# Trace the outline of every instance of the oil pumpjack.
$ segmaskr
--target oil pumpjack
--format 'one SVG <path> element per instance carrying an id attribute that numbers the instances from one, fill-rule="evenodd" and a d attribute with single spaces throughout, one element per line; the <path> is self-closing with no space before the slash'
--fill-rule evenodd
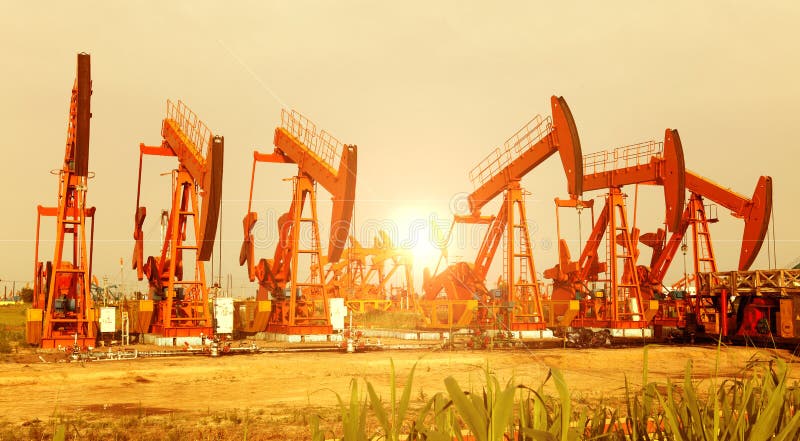
<path id="1" fill-rule="evenodd" d="M 77 72 L 70 103 L 66 148 L 62 167 L 55 172 L 59 178 L 58 203 L 56 207 L 37 206 L 33 305 L 27 312 L 27 342 L 44 348 L 69 347 L 75 346 L 84 347 L 94 345 L 97 333 L 91 291 L 92 250 L 95 208 L 87 206 L 88 181 L 92 176 L 88 169 L 92 86 L 89 54 L 81 53 L 77 55 Z M 41 217 L 56 217 L 55 251 L 53 261 L 39 262 Z M 91 220 L 89 237 L 87 241 L 87 220 Z"/>
<path id="2" fill-rule="evenodd" d="M 162 122 L 162 143 L 157 146 L 140 145 L 139 175 L 134 234 L 135 243 L 132 264 L 140 281 L 146 276 L 149 284 L 149 299 L 139 303 L 138 314 L 133 320 L 143 328 L 149 327 L 149 332 L 165 337 L 192 337 L 212 334 L 213 328 L 208 303 L 208 288 L 206 283 L 204 263 L 211 259 L 220 210 L 223 169 L 224 138 L 213 134 L 197 116 L 181 102 L 167 101 L 167 115 Z M 143 225 L 148 211 L 141 205 L 142 189 L 142 162 L 145 155 L 176 157 L 179 166 L 172 174 L 171 206 L 166 221 L 166 227 L 160 254 L 144 259 L 144 238 Z"/>

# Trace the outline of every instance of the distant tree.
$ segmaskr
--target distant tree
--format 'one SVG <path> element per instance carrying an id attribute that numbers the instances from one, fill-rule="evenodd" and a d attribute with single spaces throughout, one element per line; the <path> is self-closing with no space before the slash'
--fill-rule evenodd
<path id="1" fill-rule="evenodd" d="M 22 288 L 19 292 L 20 297 L 23 302 L 28 303 L 32 303 L 33 297 L 33 289 L 29 288 Z"/>

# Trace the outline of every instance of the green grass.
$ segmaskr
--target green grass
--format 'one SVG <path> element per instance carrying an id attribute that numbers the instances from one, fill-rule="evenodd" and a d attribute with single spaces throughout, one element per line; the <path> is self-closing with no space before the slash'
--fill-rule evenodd
<path id="1" fill-rule="evenodd" d="M 0 326 L 5 325 L 11 328 L 24 328 L 26 319 L 26 311 L 30 305 L 26 304 L 16 304 L 14 305 L 4 305 L 0 306 Z"/>
<path id="2" fill-rule="evenodd" d="M 147 410 L 122 414 L 100 412 L 55 412 L 43 421 L 35 418 L 21 422 L 7 420 L 0 416 L 0 440 L 95 441 L 112 440 L 131 441 L 184 440 L 215 441 L 259 441 L 285 439 L 309 439 L 309 418 L 302 418 L 306 413 L 324 412 L 323 408 L 295 410 L 298 415 L 296 419 L 287 413 L 268 412 L 263 409 L 229 409 L 201 411 L 194 413 L 149 415 Z"/>
<path id="3" fill-rule="evenodd" d="M 352 379 L 350 401 L 346 402 L 339 397 L 341 426 L 325 429 L 318 417 L 310 419 L 311 439 L 372 440 L 466 440 L 489 441 L 520 440 L 574 441 L 581 440 L 659 440 L 788 441 L 800 438 L 800 387 L 796 381 L 789 385 L 789 365 L 777 358 L 766 363 L 754 360 L 735 378 L 697 381 L 693 378 L 691 360 L 687 364 L 683 381 L 677 384 L 668 380 L 663 383 L 653 382 L 643 373 L 644 386 L 636 389 L 625 380 L 626 399 L 621 410 L 602 405 L 574 405 L 564 377 L 558 369 L 551 369 L 544 382 L 535 389 L 510 380 L 503 385 L 486 367 L 486 377 L 481 391 L 464 390 L 452 376 L 444 379 L 445 393 L 436 394 L 415 412 L 409 412 L 414 368 L 408 376 L 401 396 L 397 397 L 395 373 L 392 364 L 388 404 L 375 390 L 369 381 L 365 381 L 368 394 L 359 393 L 358 380 Z M 544 385 L 552 381 L 558 396 L 549 396 L 544 393 Z M 643 354 L 647 368 L 647 350 Z"/>
<path id="4" fill-rule="evenodd" d="M 17 305 L 6 305 L 0 306 L 0 354 L 7 354 L 13 352 L 13 348 L 24 343 L 25 339 L 25 330 L 26 312 L 28 305 L 22 304 Z"/>

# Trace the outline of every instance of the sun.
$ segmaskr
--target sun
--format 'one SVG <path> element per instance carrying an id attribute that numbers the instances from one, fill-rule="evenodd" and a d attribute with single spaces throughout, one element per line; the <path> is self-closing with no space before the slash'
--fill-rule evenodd
<path id="1" fill-rule="evenodd" d="M 408 208 L 398 210 L 393 214 L 392 219 L 397 227 L 398 247 L 410 252 L 413 258 L 414 267 L 421 270 L 426 267 L 434 267 L 440 259 L 441 250 L 437 244 L 441 234 L 434 225 L 436 217 L 423 210 Z"/>
<path id="2" fill-rule="evenodd" d="M 414 259 L 415 266 L 422 268 L 435 266 L 441 255 L 441 250 L 434 245 L 434 240 L 428 227 L 425 231 L 421 231 L 419 235 L 411 244 L 411 248 L 410 249 Z"/>

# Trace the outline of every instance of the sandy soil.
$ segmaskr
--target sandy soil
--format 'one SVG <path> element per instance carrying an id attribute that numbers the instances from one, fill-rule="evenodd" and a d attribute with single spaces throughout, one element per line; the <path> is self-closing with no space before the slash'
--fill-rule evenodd
<path id="1" fill-rule="evenodd" d="M 444 391 L 443 379 L 451 375 L 466 389 L 480 387 L 486 366 L 503 381 L 512 377 L 516 382 L 536 387 L 544 380 L 549 369 L 553 366 L 563 371 L 574 400 L 579 403 L 615 402 L 623 396 L 625 375 L 633 388 L 642 384 L 643 348 L 618 349 L 553 349 L 502 351 L 386 351 L 354 354 L 332 353 L 284 353 L 230 356 L 218 358 L 194 357 L 78 363 L 53 363 L 29 362 L 0 364 L 0 408 L 7 427 L 29 428 L 56 416 L 103 421 L 123 417 L 161 421 L 171 430 L 182 422 L 198 433 L 228 425 L 236 436 L 208 439 L 241 439 L 242 423 L 250 424 L 248 439 L 306 439 L 308 435 L 308 414 L 323 414 L 323 426 L 335 429 L 337 393 L 348 399 L 351 379 L 371 381 L 378 391 L 388 395 L 390 376 L 390 360 L 394 360 L 401 387 L 412 366 L 417 363 L 412 396 L 418 405 L 435 393 Z M 694 347 L 652 346 L 648 349 L 649 381 L 682 380 L 688 360 L 693 363 L 694 377 L 701 381 L 715 375 L 725 377 L 738 375 L 749 363 L 766 361 L 777 356 L 792 361 L 798 361 L 786 352 L 739 348 Z M 800 369 L 793 369 L 792 376 L 800 379 Z"/>

